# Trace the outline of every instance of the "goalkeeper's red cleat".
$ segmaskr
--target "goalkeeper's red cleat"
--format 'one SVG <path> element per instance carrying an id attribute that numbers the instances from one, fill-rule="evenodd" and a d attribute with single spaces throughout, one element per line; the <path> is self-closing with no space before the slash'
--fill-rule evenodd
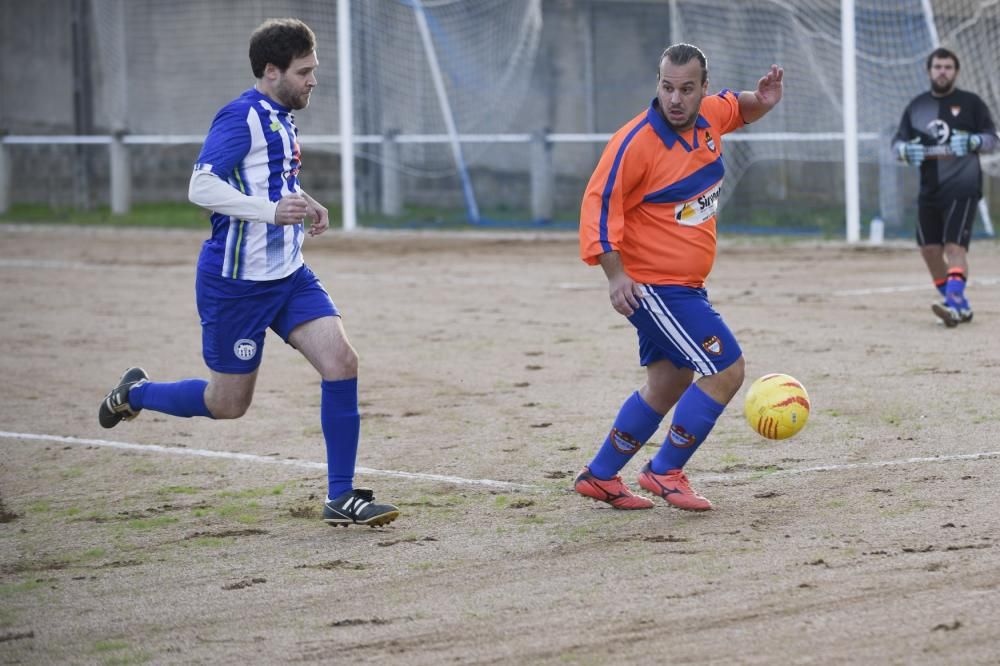
<path id="1" fill-rule="evenodd" d="M 596 477 L 591 473 L 588 467 L 584 467 L 574 481 L 574 489 L 577 493 L 595 500 L 604 502 L 616 509 L 625 510 L 648 509 L 653 508 L 654 503 L 647 498 L 635 495 L 623 482 L 620 475 L 608 480 L 603 480 Z"/>
<path id="2" fill-rule="evenodd" d="M 661 497 L 674 507 L 684 510 L 693 511 L 706 511 L 712 508 L 711 503 L 705 498 L 693 491 L 686 476 L 681 469 L 668 470 L 665 474 L 656 474 L 651 470 L 651 466 L 648 462 L 639 474 L 638 481 L 642 488 Z"/>

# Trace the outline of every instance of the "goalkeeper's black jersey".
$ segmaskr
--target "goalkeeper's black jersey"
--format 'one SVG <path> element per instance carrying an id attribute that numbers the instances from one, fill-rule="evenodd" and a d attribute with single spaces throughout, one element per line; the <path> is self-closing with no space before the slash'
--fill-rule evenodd
<path id="1" fill-rule="evenodd" d="M 927 149 L 927 157 L 920 167 L 921 179 L 919 202 L 934 205 L 946 205 L 955 199 L 982 196 L 982 174 L 978 154 L 971 153 L 961 157 L 955 157 L 948 148 L 951 136 L 956 131 L 981 134 L 996 134 L 996 129 L 987 106 L 976 94 L 956 88 L 946 96 L 936 97 L 929 91 L 914 98 L 905 110 L 893 141 L 908 142 L 917 138 Z"/>

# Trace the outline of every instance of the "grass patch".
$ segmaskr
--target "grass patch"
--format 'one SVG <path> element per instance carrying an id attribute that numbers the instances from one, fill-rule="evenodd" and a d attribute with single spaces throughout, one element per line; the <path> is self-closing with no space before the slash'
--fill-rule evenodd
<path id="1" fill-rule="evenodd" d="M 257 502 L 249 502 L 244 504 L 236 503 L 228 503 L 218 508 L 216 512 L 220 517 L 238 522 L 244 524 L 253 524 L 259 521 L 258 511 L 261 508 Z"/>
<path id="2" fill-rule="evenodd" d="M 100 207 L 90 211 L 78 210 L 71 208 L 53 208 L 47 205 L 33 204 L 14 204 L 6 214 L 0 215 L 0 222 L 17 223 L 61 224 L 90 226 L 98 225 L 152 227 L 191 228 L 207 228 L 209 224 L 209 216 L 205 211 L 189 203 L 135 203 L 127 215 L 113 215 L 108 207 Z"/>
<path id="3" fill-rule="evenodd" d="M 37 589 L 45 585 L 45 580 L 33 579 L 17 583 L 0 584 L 0 598 L 12 596 Z"/>
<path id="4" fill-rule="evenodd" d="M 120 640 L 101 640 L 96 642 L 95 642 L 93 650 L 98 653 L 105 652 L 109 652 L 127 649 L 131 648 L 127 642 Z"/>
<path id="5" fill-rule="evenodd" d="M 257 498 L 274 495 L 275 496 L 283 494 L 286 485 L 282 484 L 277 486 L 269 488 L 255 488 L 238 491 L 224 491 L 218 494 L 221 497 L 238 499 L 245 498 Z"/>
<path id="6" fill-rule="evenodd" d="M 169 495 L 184 494 L 191 495 L 199 493 L 199 489 L 189 486 L 168 486 L 157 490 L 157 493 L 163 495 Z"/>

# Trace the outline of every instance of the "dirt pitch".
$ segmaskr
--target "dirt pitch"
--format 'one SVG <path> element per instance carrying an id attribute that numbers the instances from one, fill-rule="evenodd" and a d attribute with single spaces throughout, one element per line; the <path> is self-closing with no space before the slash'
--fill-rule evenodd
<path id="1" fill-rule="evenodd" d="M 807 386 L 814 406 L 808 427 L 793 440 L 766 443 L 742 422 L 742 390 L 687 469 L 694 485 L 717 504 L 708 514 L 684 514 L 660 504 L 650 512 L 616 512 L 570 493 L 571 475 L 589 460 L 623 400 L 642 380 L 631 327 L 610 309 L 601 272 L 577 261 L 574 237 L 332 233 L 308 243 L 306 257 L 332 293 L 361 358 L 362 440 L 358 483 L 399 504 L 403 515 L 389 528 L 330 529 L 319 520 L 324 453 L 318 417 L 319 380 L 301 357 L 269 335 L 254 405 L 239 421 L 179 420 L 147 412 L 109 432 L 97 426 L 97 404 L 125 366 L 140 363 L 158 381 L 203 375 L 192 269 L 203 233 L 3 226 L 0 267 L 0 663 L 628 664 L 633 662 L 691 664 L 1000 664 L 1000 448 L 999 246 L 978 240 L 972 252 L 974 322 L 948 331 L 929 312 L 932 292 L 915 249 L 908 244 L 876 248 L 810 242 L 724 241 L 709 293 L 745 348 L 749 378 L 782 370 Z M 197 451 L 253 454 L 245 460 L 183 454 Z M 624 470 L 632 482 L 648 450 Z"/>

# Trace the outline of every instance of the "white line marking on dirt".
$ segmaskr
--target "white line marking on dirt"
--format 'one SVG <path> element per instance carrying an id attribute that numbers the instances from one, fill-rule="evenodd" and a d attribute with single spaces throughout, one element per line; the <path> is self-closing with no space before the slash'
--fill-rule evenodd
<path id="1" fill-rule="evenodd" d="M 252 454 L 123 442 L 50 435 L 0 431 L 0 438 L 47 441 L 78 445 L 97 446 L 138 451 L 237 460 L 248 462 L 292 466 L 326 471 L 327 467 L 325 463 L 293 459 L 278 459 Z M 833 471 L 967 460 L 976 460 L 1000 457 L 1000 451 L 956 454 L 928 457 L 916 457 L 898 460 L 851 463 L 772 471 L 752 471 L 730 474 L 714 474 L 698 475 L 698 482 L 713 483 L 741 480 L 756 477 L 765 479 L 773 477 Z M 532 491 L 547 492 L 547 488 L 519 483 L 485 479 L 469 479 L 453 476 L 356 467 L 357 473 L 418 480 L 446 482 L 461 485 L 474 485 Z"/>
<path id="2" fill-rule="evenodd" d="M 747 479 L 756 476 L 763 478 L 820 472 L 837 471 L 866 468 L 875 468 L 913 464 L 944 462 L 963 460 L 975 460 L 1000 457 L 1000 451 L 964 454 L 957 454 L 927 457 L 919 457 L 897 460 L 838 464 L 786 470 L 744 472 L 736 474 L 706 475 L 697 477 L 699 482 L 718 482 Z"/>
<path id="3" fill-rule="evenodd" d="M 918 285 L 896 286 L 845 290 L 830 292 L 834 296 L 841 296 L 845 297 L 908 292 L 926 290 L 930 289 L 929 284 Z M 990 286 L 1000 284 L 1000 277 L 989 277 L 985 278 L 979 278 L 969 281 L 969 285 L 976 286 Z"/>
<path id="4" fill-rule="evenodd" d="M 327 467 L 325 463 L 293 459 L 278 459 L 252 454 L 179 447 L 171 447 L 149 444 L 141 444 L 94 439 L 87 439 L 74 437 L 0 431 L 0 438 L 48 441 L 77 445 L 95 446 L 149 452 L 165 453 L 175 455 L 229 459 L 255 463 L 274 464 L 315 469 L 326 471 Z M 537 487 L 510 482 L 485 479 L 469 479 L 453 476 L 356 467 L 356 473 L 429 481 L 447 482 L 463 485 L 477 485 L 490 487 L 531 490 L 541 490 Z"/>

